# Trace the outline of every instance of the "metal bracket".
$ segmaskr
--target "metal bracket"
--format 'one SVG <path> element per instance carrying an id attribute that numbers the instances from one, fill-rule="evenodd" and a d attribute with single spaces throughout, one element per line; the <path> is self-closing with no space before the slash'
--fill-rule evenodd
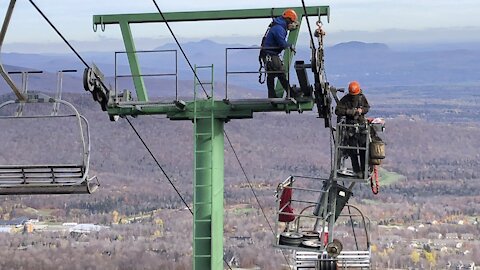
<path id="1" fill-rule="evenodd" d="M 186 102 L 182 100 L 175 100 L 174 103 L 176 106 L 178 108 L 182 110 L 185 110 L 186 104 Z"/>
<path id="2" fill-rule="evenodd" d="M 26 99 L 25 95 L 22 92 L 15 84 L 8 74 L 5 70 L 1 60 L 0 61 L 0 74 L 4 79 L 18 98 L 18 100 L 25 101 Z M 0 34 L 0 53 L 9 24 L 13 11 L 15 6 L 16 0 L 11 0 L 9 6 L 7 10 Z"/>
<path id="3" fill-rule="evenodd" d="M 93 99 L 99 103 L 100 103 L 102 110 L 105 111 L 107 110 L 108 104 L 110 97 L 110 91 L 103 82 L 105 76 L 94 63 L 91 68 L 85 68 L 83 78 L 84 89 L 92 94 Z"/>

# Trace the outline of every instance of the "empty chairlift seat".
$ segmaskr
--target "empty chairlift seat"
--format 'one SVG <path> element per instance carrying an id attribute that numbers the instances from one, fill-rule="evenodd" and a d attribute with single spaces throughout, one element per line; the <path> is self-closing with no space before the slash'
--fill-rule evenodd
<path id="1" fill-rule="evenodd" d="M 70 109 L 72 113 L 59 115 L 55 113 L 40 115 L 31 115 L 25 116 L 17 113 L 15 116 L 1 116 L 0 121 L 9 119 L 21 125 L 17 120 L 24 118 L 34 119 L 36 121 L 41 119 L 51 121 L 55 121 L 61 118 L 73 121 L 73 125 L 78 126 L 78 132 L 77 141 L 59 147 L 64 147 L 74 155 L 79 158 L 78 162 L 70 163 L 64 163 L 44 164 L 0 165 L 0 195 L 56 194 L 88 194 L 94 192 L 99 185 L 98 181 L 92 181 L 97 177 L 89 177 L 90 145 L 90 137 L 88 123 L 87 119 L 81 115 L 73 105 L 66 101 L 49 97 L 42 97 L 38 95 L 29 95 L 28 100 L 23 105 L 30 103 L 52 105 L 58 108 L 59 103 Z M 14 105 L 20 102 L 12 100 L 0 104 L 0 112 L 9 105 Z M 81 149 L 81 153 L 73 153 L 73 149 L 75 145 Z M 59 132 L 59 130 L 51 130 L 51 136 L 55 136 L 55 132 Z M 36 138 L 29 139 L 33 145 Z M 13 151 L 10 155 L 14 156 L 17 154 Z M 30 134 L 22 134 L 22 136 L 27 136 Z"/>

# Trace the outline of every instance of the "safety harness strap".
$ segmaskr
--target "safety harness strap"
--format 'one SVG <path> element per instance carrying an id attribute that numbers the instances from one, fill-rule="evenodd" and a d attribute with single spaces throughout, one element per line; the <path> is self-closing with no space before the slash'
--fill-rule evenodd
<path id="1" fill-rule="evenodd" d="M 261 47 L 258 58 L 259 64 L 259 68 L 258 73 L 259 71 L 259 77 L 258 81 L 260 84 L 264 84 L 265 83 L 266 75 L 266 65 L 265 61 L 266 53 L 264 48 L 264 44 L 267 36 L 272 26 L 276 24 L 275 23 L 272 18 L 272 21 L 269 25 L 263 37 L 262 36 Z"/>

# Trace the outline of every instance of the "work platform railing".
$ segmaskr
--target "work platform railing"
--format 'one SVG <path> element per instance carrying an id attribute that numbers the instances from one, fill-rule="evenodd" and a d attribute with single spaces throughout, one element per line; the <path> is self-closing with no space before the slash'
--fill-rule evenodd
<path id="1" fill-rule="evenodd" d="M 381 141 L 380 134 L 384 132 L 385 124 L 383 118 L 369 118 L 363 122 L 353 123 L 347 123 L 344 118 L 336 125 L 336 137 L 334 149 L 334 166 L 333 177 L 335 181 L 356 182 L 366 182 L 370 180 L 374 177 L 374 171 L 376 163 L 381 161 L 384 157 L 384 147 L 380 153 L 371 150 L 378 150 L 374 147 L 376 142 Z M 357 162 L 360 169 L 357 173 L 354 169 L 353 162 Z M 346 161 L 350 159 L 350 164 Z M 351 160 L 356 158 L 356 161 Z M 378 156 L 381 153 L 381 157 Z"/>
<path id="2" fill-rule="evenodd" d="M 348 124 L 343 120 L 336 125 L 336 137 L 334 155 L 334 168 L 333 177 L 338 181 L 349 181 L 364 182 L 368 180 L 371 172 L 368 163 L 370 152 L 369 154 L 370 138 L 370 129 L 367 122 L 363 123 Z M 353 166 L 348 167 L 347 160 L 348 158 L 352 164 L 352 158 L 356 158 L 359 165 L 360 171 L 356 172 L 354 171 Z"/>
<path id="3" fill-rule="evenodd" d="M 231 67 L 231 59 L 233 52 L 250 51 L 254 52 L 255 59 L 252 58 L 252 63 L 257 63 L 261 60 L 258 56 L 261 49 L 280 49 L 277 47 L 231 47 L 225 49 L 225 96 L 224 101 L 234 106 L 248 104 L 252 105 L 269 103 L 275 106 L 285 106 L 285 110 L 287 113 L 294 110 L 288 109 L 288 106 L 293 106 L 297 112 L 303 112 L 303 108 L 305 104 L 313 103 L 313 89 L 308 81 L 305 69 L 309 67 L 309 65 L 305 65 L 303 61 L 297 61 L 295 64 L 295 69 L 297 73 L 300 87 L 291 84 L 290 67 L 290 63 L 283 63 L 284 70 L 276 71 L 268 71 L 265 63 L 260 70 L 243 69 L 245 68 L 235 69 Z M 258 75 L 260 79 L 255 79 L 255 82 L 259 81 L 263 75 L 266 82 L 269 74 L 281 74 L 284 73 L 289 84 L 289 89 L 284 89 L 278 80 L 275 84 L 275 90 L 276 98 L 271 98 L 267 97 L 263 98 L 254 98 L 232 99 L 229 95 L 230 77 L 235 76 Z M 265 84 L 264 89 L 265 96 L 267 96 L 268 88 Z M 283 97 L 285 91 L 286 93 L 285 97 Z"/>
<path id="4" fill-rule="evenodd" d="M 229 80 L 229 76 L 233 75 L 237 75 L 258 74 L 260 81 L 263 75 L 264 82 L 267 81 L 265 77 L 269 74 L 280 74 L 284 73 L 286 77 L 288 82 L 290 82 L 290 67 L 289 63 L 285 63 L 284 66 L 285 70 L 275 71 L 268 71 L 266 65 L 262 65 L 260 69 L 255 71 L 253 70 L 230 70 L 229 56 L 230 52 L 247 51 L 254 51 L 258 57 L 261 49 L 266 50 L 270 49 L 275 50 L 281 49 L 278 47 L 268 47 L 252 46 L 250 47 L 231 47 L 225 49 L 225 99 L 227 100 L 229 99 L 228 92 Z M 291 89 L 285 89 L 281 88 L 287 92 L 286 98 L 289 99 L 292 97 L 291 93 Z M 258 61 L 265 61 L 265 59 L 259 59 Z M 253 63 L 258 63 L 256 61 Z"/>
<path id="5" fill-rule="evenodd" d="M 120 79 L 125 78 L 139 78 L 142 85 L 142 89 L 146 89 L 143 79 L 146 78 L 153 78 L 170 77 L 174 78 L 174 82 L 175 98 L 173 102 L 166 102 L 168 105 L 179 101 L 178 82 L 178 57 L 177 50 L 143 50 L 139 51 L 135 51 L 135 56 L 149 54 L 160 54 L 162 55 L 169 54 L 173 55 L 174 69 L 172 72 L 161 72 L 138 74 L 132 72 L 125 74 L 119 72 L 119 55 L 129 55 L 129 52 L 123 51 L 115 52 L 115 63 L 114 86 L 114 90 L 112 94 L 111 102 L 115 103 L 118 106 L 127 105 L 150 104 L 166 103 L 163 101 L 160 102 L 156 101 L 148 101 L 148 97 L 145 91 L 142 96 L 137 96 L 137 101 L 135 101 L 130 91 L 125 90 L 119 94 L 118 88 Z M 163 65 L 167 67 L 172 65 Z"/>
<path id="6" fill-rule="evenodd" d="M 154 73 L 145 75 L 148 77 L 171 76 L 175 76 L 176 93 L 174 101 L 163 98 L 159 100 L 149 100 L 143 80 L 143 75 L 135 74 L 133 70 L 139 70 L 139 67 L 133 68 L 132 75 L 115 73 L 116 81 L 121 78 L 132 78 L 133 84 L 135 84 L 136 94 L 126 90 L 120 92 L 119 82 L 115 82 L 115 87 L 110 90 L 103 82 L 104 76 L 97 67 L 93 66 L 91 68 L 87 68 L 84 73 L 84 88 L 91 93 L 95 101 L 99 102 L 103 110 L 108 112 L 110 119 L 114 121 L 120 117 L 126 115 L 135 115 L 166 114 L 169 119 L 176 120 L 184 120 L 192 118 L 194 107 L 192 100 L 187 100 L 179 94 L 178 83 L 178 70 L 175 66 L 175 73 Z M 224 98 L 211 103 L 207 94 L 206 106 L 213 106 L 216 117 L 228 120 L 233 119 L 238 119 L 251 118 L 254 112 L 277 111 L 284 111 L 288 113 L 295 111 L 301 113 L 305 111 L 311 111 L 315 105 L 315 101 L 313 95 L 313 88 L 309 85 L 306 74 L 307 65 L 302 62 L 294 67 L 299 75 L 302 71 L 305 76 L 298 76 L 306 80 L 300 87 L 304 96 L 288 98 L 291 93 L 287 93 L 287 98 L 282 97 L 278 98 L 248 98 L 230 99 L 228 88 Z M 260 74 L 257 72 L 230 70 L 227 66 L 226 71 L 226 76 L 230 75 L 249 74 L 253 73 Z M 177 54 L 175 50 L 154 51 L 157 52 Z M 132 57 L 138 55 L 127 52 L 122 52 Z M 204 89 L 202 82 L 197 78 L 199 85 Z M 284 89 L 278 89 L 276 93 L 280 96 L 279 91 L 284 92 Z M 116 60 L 116 67 L 120 63 Z M 261 74 L 266 74 L 269 72 L 265 71 Z M 229 64 L 227 58 L 225 63 Z M 271 73 L 279 72 L 275 71 Z"/>

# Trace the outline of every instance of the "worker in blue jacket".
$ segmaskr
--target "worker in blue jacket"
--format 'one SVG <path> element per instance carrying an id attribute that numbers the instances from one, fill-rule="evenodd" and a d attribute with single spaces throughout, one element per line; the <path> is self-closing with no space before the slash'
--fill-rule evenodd
<path id="1" fill-rule="evenodd" d="M 290 91 L 292 97 L 300 95 L 297 93 L 292 91 L 286 76 L 283 63 L 279 55 L 284 49 L 289 48 L 294 52 L 295 52 L 293 45 L 287 43 L 286 38 L 288 30 L 294 30 L 298 25 L 297 21 L 298 17 L 296 13 L 293 9 L 286 9 L 281 16 L 274 18 L 263 38 L 262 43 L 262 48 L 260 54 L 261 59 L 265 65 L 267 73 L 267 78 L 268 98 L 276 98 L 275 87 L 275 79 L 277 77 L 285 91 Z"/>

